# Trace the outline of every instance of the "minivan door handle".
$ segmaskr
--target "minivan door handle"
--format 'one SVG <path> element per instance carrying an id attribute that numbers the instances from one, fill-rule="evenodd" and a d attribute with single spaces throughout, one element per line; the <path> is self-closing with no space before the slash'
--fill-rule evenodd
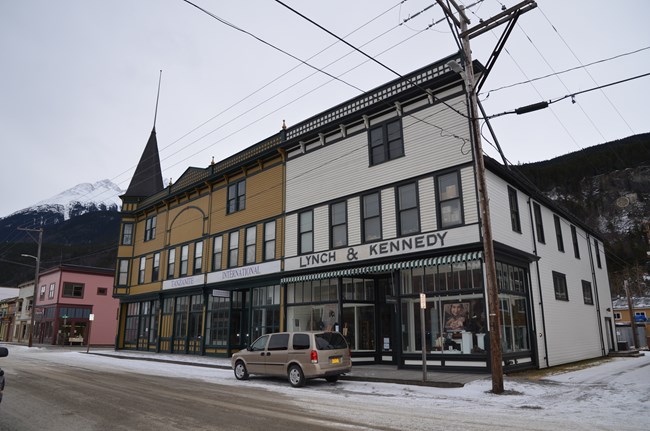
<path id="1" fill-rule="evenodd" d="M 272 353 L 268 352 L 267 351 L 266 356 L 270 356 L 271 354 Z"/>

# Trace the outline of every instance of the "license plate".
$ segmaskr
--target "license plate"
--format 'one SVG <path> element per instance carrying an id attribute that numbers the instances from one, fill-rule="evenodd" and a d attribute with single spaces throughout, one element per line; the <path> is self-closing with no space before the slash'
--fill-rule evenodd
<path id="1" fill-rule="evenodd" d="M 331 363 L 334 364 L 339 364 L 341 362 L 341 358 L 339 357 L 333 357 L 335 358 L 331 358 Z"/>

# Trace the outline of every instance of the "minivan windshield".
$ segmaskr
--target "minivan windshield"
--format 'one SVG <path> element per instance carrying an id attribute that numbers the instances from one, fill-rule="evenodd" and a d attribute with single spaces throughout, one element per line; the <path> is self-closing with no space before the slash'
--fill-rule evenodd
<path id="1" fill-rule="evenodd" d="M 344 349 L 349 348 L 345 339 L 340 333 L 336 332 L 325 332 L 315 334 L 316 345 L 318 350 L 325 350 Z"/>

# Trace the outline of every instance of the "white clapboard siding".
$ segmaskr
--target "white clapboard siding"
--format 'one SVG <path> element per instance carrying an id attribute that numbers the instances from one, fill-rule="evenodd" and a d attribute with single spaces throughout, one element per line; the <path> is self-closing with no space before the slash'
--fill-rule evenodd
<path id="1" fill-rule="evenodd" d="M 359 197 L 355 197 L 348 200 L 347 204 L 348 226 L 348 245 L 356 245 L 361 244 L 361 201 Z"/>
<path id="2" fill-rule="evenodd" d="M 396 214 L 396 201 L 394 188 L 389 188 L 382 190 L 381 195 L 382 233 L 382 239 L 391 239 L 397 237 Z"/>
<path id="3" fill-rule="evenodd" d="M 436 230 L 436 201 L 433 177 L 425 177 L 419 181 L 418 187 L 419 193 L 420 216 L 421 230 L 423 232 L 428 232 Z"/>
<path id="4" fill-rule="evenodd" d="M 340 196 L 352 195 L 406 178 L 419 176 L 451 166 L 469 162 L 471 158 L 466 142 L 452 135 L 468 136 L 467 120 L 444 105 L 439 104 L 403 117 L 403 131 L 405 156 L 374 166 L 369 166 L 368 141 L 367 132 L 363 132 L 334 143 L 324 146 L 288 161 L 286 166 L 287 176 L 286 208 L 288 212 L 334 199 Z M 460 97 L 449 102 L 458 102 L 465 99 Z M 440 128 L 445 130 L 442 134 Z"/>
<path id="5" fill-rule="evenodd" d="M 319 207 L 314 208 L 314 251 L 317 252 L 324 251 L 329 249 L 329 205 L 324 205 Z"/>
<path id="6" fill-rule="evenodd" d="M 298 255 L 298 213 L 294 213 L 286 216 L 285 221 L 285 229 L 284 248 L 285 256 L 290 257 Z"/>
<path id="7" fill-rule="evenodd" d="M 465 224 L 471 224 L 479 222 L 479 217 L 477 197 L 476 187 L 474 177 L 474 171 L 473 167 L 468 167 L 461 170 L 461 182 L 463 201 L 464 220 Z"/>

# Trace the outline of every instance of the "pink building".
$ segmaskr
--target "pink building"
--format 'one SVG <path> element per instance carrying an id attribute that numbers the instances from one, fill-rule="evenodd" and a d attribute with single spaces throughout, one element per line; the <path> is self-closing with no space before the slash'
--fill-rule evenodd
<path id="1" fill-rule="evenodd" d="M 87 345 L 90 331 L 90 345 L 114 345 L 117 326 L 117 314 L 119 301 L 111 296 L 114 276 L 114 269 L 97 268 L 72 265 L 61 265 L 39 273 L 37 295 L 35 302 L 35 322 L 34 343 L 58 345 L 77 344 Z M 90 325 L 91 315 L 94 319 Z"/>

